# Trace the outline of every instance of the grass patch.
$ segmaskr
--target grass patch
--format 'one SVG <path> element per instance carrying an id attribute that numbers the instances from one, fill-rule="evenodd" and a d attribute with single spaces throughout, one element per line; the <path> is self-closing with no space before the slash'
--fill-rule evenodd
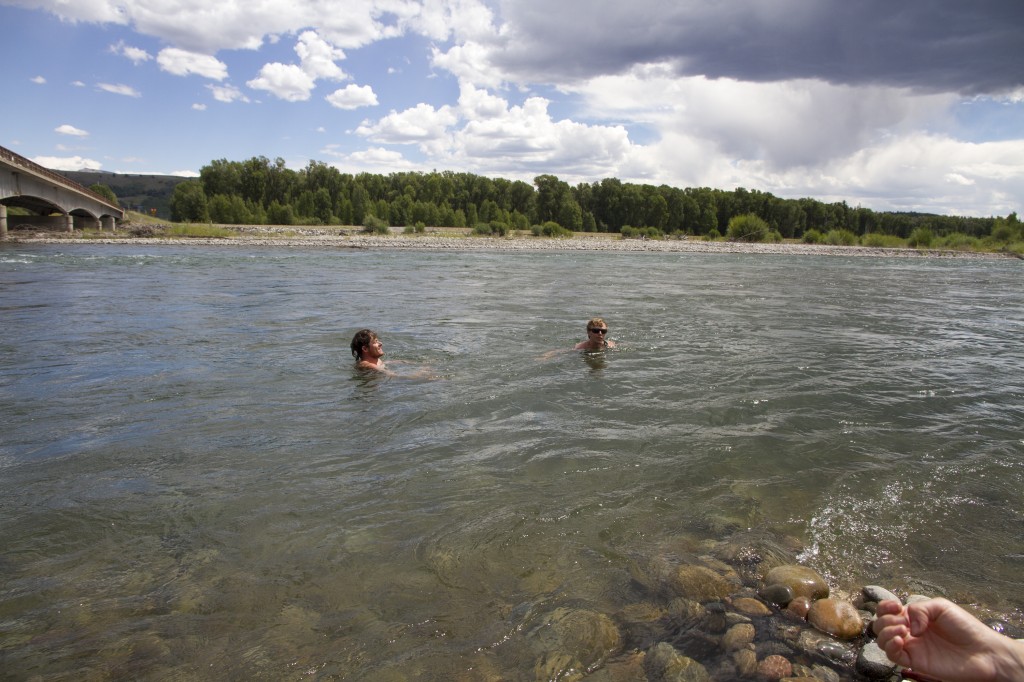
<path id="1" fill-rule="evenodd" d="M 237 236 L 237 233 L 228 229 L 211 225 L 181 224 L 168 226 L 165 231 L 165 236 L 170 237 L 199 238 L 229 238 Z"/>

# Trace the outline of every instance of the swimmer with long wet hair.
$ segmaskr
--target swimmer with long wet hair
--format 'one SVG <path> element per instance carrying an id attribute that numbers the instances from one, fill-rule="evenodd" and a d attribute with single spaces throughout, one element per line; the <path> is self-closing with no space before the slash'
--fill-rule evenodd
<path id="1" fill-rule="evenodd" d="M 587 339 L 577 344 L 574 349 L 579 350 L 595 351 L 615 347 L 615 342 L 608 339 L 608 325 L 601 317 L 596 317 L 589 320 L 586 325 Z"/>
<path id="2" fill-rule="evenodd" d="M 432 375 L 432 369 L 428 366 L 424 366 L 409 372 L 405 372 L 400 375 L 389 370 L 382 359 L 385 354 L 381 340 L 376 333 L 369 329 L 362 329 L 357 332 L 351 341 L 351 352 L 356 361 L 355 365 L 357 369 L 375 371 L 390 377 L 417 378 L 437 378 Z M 405 364 L 398 360 L 394 360 L 395 364 Z"/>
<path id="3" fill-rule="evenodd" d="M 382 359 L 384 355 L 383 345 L 376 333 L 369 329 L 362 329 L 357 332 L 351 341 L 351 351 L 356 361 L 356 368 L 376 371 L 387 372 L 385 365 Z"/>

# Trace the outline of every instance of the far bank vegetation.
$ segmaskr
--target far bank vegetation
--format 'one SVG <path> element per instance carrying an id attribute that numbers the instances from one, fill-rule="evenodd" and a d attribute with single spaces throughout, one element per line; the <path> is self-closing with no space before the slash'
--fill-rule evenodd
<path id="1" fill-rule="evenodd" d="M 257 157 L 241 162 L 216 160 L 201 169 L 199 178 L 177 183 L 170 200 L 171 219 L 176 222 L 239 225 L 315 226 L 361 226 L 366 232 L 418 234 L 429 228 L 467 228 L 473 235 L 500 236 L 521 232 L 539 237 L 562 237 L 581 232 L 605 232 L 638 239 L 690 238 L 750 241 L 785 241 L 826 244 L 976 250 L 1005 250 L 1024 255 L 1024 236 L 1016 212 L 1004 217 L 976 218 L 900 212 L 881 212 L 840 202 L 826 203 L 810 198 L 784 199 L 756 190 L 669 187 L 626 183 L 614 178 L 572 186 L 552 175 L 537 175 L 533 184 L 452 171 L 347 174 L 316 160 L 300 170 L 287 169 L 283 160 Z"/>

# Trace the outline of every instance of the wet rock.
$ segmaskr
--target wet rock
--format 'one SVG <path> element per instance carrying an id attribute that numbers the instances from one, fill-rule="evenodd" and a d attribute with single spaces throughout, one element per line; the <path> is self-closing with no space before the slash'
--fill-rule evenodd
<path id="1" fill-rule="evenodd" d="M 770 655 L 759 662 L 757 668 L 757 672 L 770 680 L 779 680 L 788 677 L 792 674 L 792 665 L 789 660 L 779 655 Z"/>
<path id="2" fill-rule="evenodd" d="M 692 600 L 679 597 L 671 600 L 667 608 L 668 620 L 674 630 L 687 630 L 695 626 L 704 620 L 707 615 L 707 611 L 704 606 Z"/>
<path id="3" fill-rule="evenodd" d="M 643 652 L 637 652 L 621 659 L 608 662 L 598 670 L 585 676 L 586 682 L 636 682 L 645 678 L 643 663 L 645 655 Z M 492 676 L 486 676 L 481 679 L 487 682 L 494 682 L 509 678 L 496 674 Z"/>
<path id="4" fill-rule="evenodd" d="M 675 594 L 700 602 L 714 601 L 723 599 L 729 595 L 736 586 L 715 572 L 708 568 L 696 565 L 680 565 L 669 578 L 668 585 Z"/>
<path id="5" fill-rule="evenodd" d="M 710 682 L 711 678 L 706 669 L 698 662 L 682 654 L 669 644 L 663 642 L 654 646 L 648 651 L 644 661 L 644 670 L 650 682 Z"/>
<path id="6" fill-rule="evenodd" d="M 892 592 L 882 587 L 874 585 L 870 585 L 862 587 L 862 593 L 865 602 L 874 602 L 876 603 L 887 600 L 894 600 L 902 603 L 898 596 Z"/>
<path id="7" fill-rule="evenodd" d="M 704 626 L 707 631 L 716 634 L 724 632 L 728 626 L 728 619 L 724 604 L 720 602 L 713 602 L 705 605 L 706 613 L 706 617 L 704 622 Z"/>
<path id="8" fill-rule="evenodd" d="M 861 636 L 864 630 L 864 624 L 860 614 L 851 603 L 831 598 L 817 600 L 811 603 L 807 618 L 812 625 L 822 631 L 841 639 L 851 639 Z"/>
<path id="9" fill-rule="evenodd" d="M 781 641 L 762 641 L 757 643 L 755 649 L 759 658 L 763 658 L 774 655 L 782 656 L 784 657 L 793 655 L 794 649 L 786 643 Z"/>
<path id="10" fill-rule="evenodd" d="M 872 679 L 886 679 L 894 672 L 897 666 L 890 661 L 882 649 L 874 642 L 870 642 L 863 647 L 857 658 L 855 666 L 858 672 Z"/>
<path id="11" fill-rule="evenodd" d="M 824 578 L 814 570 L 804 566 L 792 564 L 775 567 L 766 574 L 764 584 L 780 584 L 788 586 L 793 592 L 795 597 L 803 596 L 813 600 L 826 598 L 829 594 L 829 588 Z"/>
<path id="12" fill-rule="evenodd" d="M 856 659 L 856 654 L 852 643 L 840 642 L 823 633 L 813 629 L 806 629 L 800 633 L 798 645 L 799 650 L 813 654 L 817 654 L 837 663 L 845 665 L 853 665 Z"/>
<path id="13" fill-rule="evenodd" d="M 608 616 L 593 611 L 563 607 L 553 610 L 532 632 L 536 645 L 544 652 L 535 665 L 536 675 L 544 679 L 575 679 L 576 675 L 600 665 L 608 656 L 621 648 L 622 640 L 619 630 Z"/>
<path id="14" fill-rule="evenodd" d="M 812 666 L 811 671 L 809 676 L 817 682 L 841 682 L 841 676 L 833 669 L 820 664 L 818 665 Z"/>
<path id="15" fill-rule="evenodd" d="M 767 601 L 780 607 L 785 608 L 793 599 L 795 595 L 792 589 L 787 585 L 775 583 L 762 587 L 758 594 Z"/>
<path id="16" fill-rule="evenodd" d="M 733 653 L 733 661 L 740 676 L 746 677 L 754 675 L 757 670 L 757 658 L 755 652 L 750 649 L 742 649 Z"/>
<path id="17" fill-rule="evenodd" d="M 722 639 L 722 647 L 728 652 L 736 651 L 744 648 L 753 641 L 756 634 L 756 630 L 752 624 L 738 624 L 730 628 L 725 634 Z"/>
<path id="18" fill-rule="evenodd" d="M 799 541 L 756 530 L 736 534 L 715 546 L 713 553 L 716 557 L 734 567 L 750 582 L 761 582 L 765 574 L 775 567 L 792 563 L 795 558 L 794 546 L 799 547 Z"/>
<path id="19" fill-rule="evenodd" d="M 631 647 L 646 649 L 654 643 L 663 639 L 667 636 L 666 624 L 669 620 L 667 612 L 655 604 L 647 602 L 629 604 L 616 614 L 616 619 L 621 625 L 627 641 Z"/>
<path id="20" fill-rule="evenodd" d="M 748 616 L 761 617 L 771 615 L 772 611 L 761 602 L 752 598 L 742 597 L 733 600 L 732 604 L 734 609 L 740 613 Z"/>
<path id="21" fill-rule="evenodd" d="M 802 619 L 806 619 L 810 606 L 810 598 L 803 596 L 799 597 L 795 597 L 786 607 L 787 612 Z"/>
<path id="22" fill-rule="evenodd" d="M 910 594 L 904 604 L 908 605 L 919 602 L 926 601 L 930 600 L 932 598 L 924 595 L 916 594 Z"/>

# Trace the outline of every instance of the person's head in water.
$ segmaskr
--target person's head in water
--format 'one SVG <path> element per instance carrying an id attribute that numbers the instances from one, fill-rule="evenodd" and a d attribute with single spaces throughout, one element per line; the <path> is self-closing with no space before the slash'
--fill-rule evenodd
<path id="1" fill-rule="evenodd" d="M 377 334 L 371 330 L 367 329 L 362 329 L 355 334 L 351 343 L 351 351 L 359 366 L 365 366 L 376 367 L 380 359 L 384 355 L 383 346 Z"/>
<path id="2" fill-rule="evenodd" d="M 608 326 L 604 319 L 599 317 L 593 317 L 586 323 L 587 339 L 576 346 L 576 350 L 596 350 L 604 348 L 614 347 L 615 343 L 608 339 Z"/>

